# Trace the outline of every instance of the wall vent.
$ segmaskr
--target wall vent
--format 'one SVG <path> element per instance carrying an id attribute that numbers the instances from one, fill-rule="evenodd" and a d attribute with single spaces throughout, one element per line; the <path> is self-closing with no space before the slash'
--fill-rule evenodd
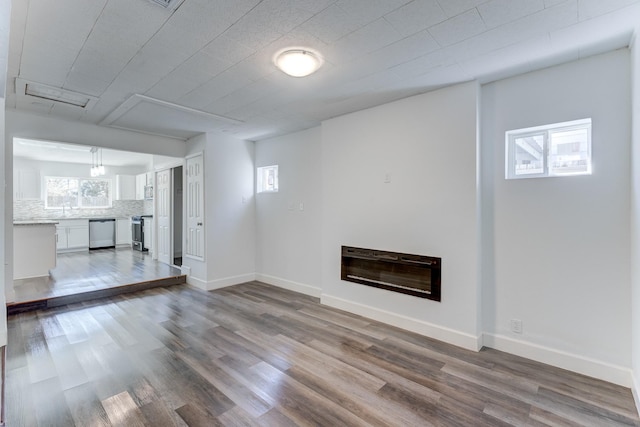
<path id="1" fill-rule="evenodd" d="M 178 8 L 179 6 L 184 0 L 148 0 L 155 4 L 162 6 L 162 7 L 170 10 L 174 10 Z"/>

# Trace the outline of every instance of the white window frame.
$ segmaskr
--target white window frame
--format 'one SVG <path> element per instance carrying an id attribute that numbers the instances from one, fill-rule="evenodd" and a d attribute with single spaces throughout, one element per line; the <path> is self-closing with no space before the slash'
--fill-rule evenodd
<path id="1" fill-rule="evenodd" d="M 505 132 L 505 179 L 519 179 L 553 177 L 561 177 L 583 175 L 592 175 L 592 122 L 591 118 L 558 123 L 547 125 L 514 130 Z M 552 172 L 549 166 L 550 158 L 550 141 L 552 133 L 572 131 L 571 130 L 587 130 L 587 171 L 556 173 Z M 543 171 L 539 173 L 516 175 L 516 150 L 515 143 L 516 139 L 538 135 L 543 136 Z"/>
<path id="2" fill-rule="evenodd" d="M 99 178 L 70 177 L 62 176 L 45 176 L 43 188 L 45 209 L 57 210 L 74 209 L 109 209 L 113 207 L 113 196 L 114 187 L 112 179 L 103 177 Z M 48 206 L 48 179 L 63 179 L 74 180 L 78 182 L 78 190 L 79 192 L 83 181 L 104 181 L 108 182 L 109 188 L 109 197 L 108 206 L 82 206 L 81 197 L 80 192 L 79 194 L 75 206 L 65 206 L 61 207 L 57 206 Z"/>
<path id="3" fill-rule="evenodd" d="M 279 188 L 278 165 L 269 165 L 271 166 L 258 167 L 256 171 L 257 180 L 256 185 L 256 193 L 274 193 L 278 192 Z M 275 171 L 275 181 L 272 188 L 268 188 L 269 184 L 264 182 L 264 178 L 270 170 Z"/>

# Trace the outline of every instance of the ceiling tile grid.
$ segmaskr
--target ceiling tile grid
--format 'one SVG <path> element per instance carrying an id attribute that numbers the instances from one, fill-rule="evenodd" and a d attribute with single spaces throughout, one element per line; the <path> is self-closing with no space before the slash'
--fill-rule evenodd
<path id="1" fill-rule="evenodd" d="M 245 122 L 211 126 L 231 134 L 260 139 L 311 126 L 331 117 L 474 78 L 482 82 L 626 46 L 637 21 L 640 0 L 235 0 L 184 0 L 176 10 L 167 10 L 147 0 L 13 0 L 8 68 L 7 108 L 26 109 L 67 119 L 100 123 L 136 93 L 198 110 L 239 119 Z M 13 92 L 16 77 L 96 96 L 99 102 L 86 112 L 45 101 L 34 103 Z M 318 50 L 326 60 L 319 72 L 305 79 L 291 78 L 277 71 L 272 61 L 275 51 L 289 46 L 304 46 Z M 146 132 L 155 125 L 148 115 L 131 112 L 131 117 L 121 118 L 128 126 Z M 175 124 L 175 130 L 160 126 L 169 136 L 190 135 L 202 129 L 201 121 L 184 118 L 186 124 L 199 127 L 189 130 Z"/>
<path id="2" fill-rule="evenodd" d="M 436 0 L 415 0 L 385 15 L 385 19 L 403 36 L 409 36 L 446 20 L 446 15 Z"/>

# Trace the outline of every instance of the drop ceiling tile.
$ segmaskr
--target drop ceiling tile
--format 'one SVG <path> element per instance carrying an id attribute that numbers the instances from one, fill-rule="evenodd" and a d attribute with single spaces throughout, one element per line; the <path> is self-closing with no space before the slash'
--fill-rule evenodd
<path id="1" fill-rule="evenodd" d="M 480 5 L 477 8 L 487 28 L 493 28 L 537 12 L 545 8 L 543 0 L 492 0 L 488 2 Z"/>
<path id="2" fill-rule="evenodd" d="M 171 102 L 176 102 L 181 98 L 187 94 L 201 86 L 203 83 L 194 80 L 177 74 L 172 73 L 165 77 L 152 88 L 148 90 L 145 94 L 151 97 Z"/>
<path id="3" fill-rule="evenodd" d="M 251 83 L 252 81 L 243 76 L 227 70 L 203 85 L 192 91 L 179 99 L 178 104 L 187 106 L 192 108 L 201 109 L 212 103 L 213 101 L 231 93 L 234 91 Z"/>
<path id="4" fill-rule="evenodd" d="M 247 47 L 224 35 L 220 35 L 213 40 L 204 47 L 203 47 L 202 52 L 219 59 L 228 63 L 236 63 L 246 58 L 255 53 L 255 50 Z"/>
<path id="5" fill-rule="evenodd" d="M 366 54 L 382 48 L 399 40 L 403 37 L 384 19 L 379 19 L 348 35 L 339 40 L 336 44 L 330 47 L 326 56 L 334 63 L 340 63 L 346 61 L 352 61 Z"/>
<path id="6" fill-rule="evenodd" d="M 184 11 L 181 10 L 183 6 L 182 5 L 178 11 L 182 13 L 187 12 L 187 15 L 199 14 L 204 16 L 211 25 L 219 25 L 223 30 L 234 24 L 258 5 L 261 0 L 237 0 L 230 2 L 227 0 L 188 0 L 192 5 Z M 184 19 L 189 19 L 189 16 L 181 16 L 179 15 L 175 18 Z"/>
<path id="7" fill-rule="evenodd" d="M 141 47 L 155 34 L 171 15 L 164 10 L 147 1 L 113 0 L 109 0 L 87 39 L 87 43 L 99 43 L 106 40 L 115 45 L 123 43 Z"/>
<path id="8" fill-rule="evenodd" d="M 119 74 L 131 60 L 135 55 L 138 49 L 136 46 L 129 45 L 124 42 L 116 46 L 112 45 L 91 47 L 85 46 L 79 54 L 68 76 L 68 83 L 77 74 L 91 76 L 100 81 L 111 83 Z M 101 94 L 104 89 L 96 88 L 92 94 L 97 96 Z"/>
<path id="9" fill-rule="evenodd" d="M 312 13 L 302 8 L 298 7 L 295 0 L 264 0 L 243 17 L 226 31 L 224 35 L 252 49 L 256 50 L 270 43 L 310 18 Z"/>
<path id="10" fill-rule="evenodd" d="M 518 71 L 525 72 L 532 70 L 532 65 L 530 61 L 532 54 L 537 55 L 545 55 L 549 48 L 550 42 L 548 34 L 545 34 L 538 37 L 530 39 L 524 42 L 510 45 L 481 55 L 475 55 L 468 59 L 459 61 L 460 67 L 468 72 L 477 73 L 479 80 L 484 83 L 511 76 Z"/>
<path id="11" fill-rule="evenodd" d="M 85 112 L 84 110 L 70 106 L 68 106 L 63 104 L 55 103 L 51 109 L 49 114 L 64 118 L 68 120 L 80 120 L 84 116 Z"/>
<path id="12" fill-rule="evenodd" d="M 439 49 L 438 44 L 428 31 L 425 30 L 407 37 L 380 49 L 366 56 L 363 60 L 372 62 L 369 68 L 375 70 L 383 68 L 388 68 L 410 61 Z"/>
<path id="13" fill-rule="evenodd" d="M 302 8 L 312 13 L 312 14 L 316 14 L 320 12 L 334 4 L 336 0 L 297 0 L 296 2 L 297 6 Z"/>
<path id="14" fill-rule="evenodd" d="M 196 39 L 201 45 L 201 47 L 218 36 L 228 28 L 235 20 L 227 21 L 224 15 L 219 14 L 222 9 L 217 1 L 211 3 L 192 1 L 185 1 L 171 17 L 169 21 L 170 25 L 174 28 L 180 28 L 185 33 Z M 239 18 L 245 11 L 243 10 L 235 19 Z"/>
<path id="15" fill-rule="evenodd" d="M 108 91 L 121 96 L 124 94 L 139 93 L 145 93 L 170 72 L 172 71 L 171 64 L 149 58 L 145 58 L 139 55 L 132 59 L 130 63 L 126 67 L 111 84 Z"/>
<path id="16" fill-rule="evenodd" d="M 570 26 L 576 23 L 577 17 L 577 11 L 575 2 L 567 2 L 558 6 L 540 11 L 500 26 L 468 39 L 447 48 L 450 54 L 459 61 L 465 61 L 517 43 L 525 43 L 530 40 L 546 35 L 550 32 Z"/>
<path id="17" fill-rule="evenodd" d="M 444 47 L 448 46 L 480 34 L 487 29 L 476 8 L 456 16 L 445 21 L 430 28 L 429 31 L 440 45 Z"/>
<path id="18" fill-rule="evenodd" d="M 570 1 L 568 0 L 544 0 L 545 7 L 551 7 L 567 1 Z"/>
<path id="19" fill-rule="evenodd" d="M 443 21 L 447 19 L 447 17 L 436 0 L 415 0 L 396 10 L 385 15 L 385 19 L 402 35 L 407 36 L 418 32 Z"/>
<path id="20" fill-rule="evenodd" d="M 39 61 L 33 64 L 28 62 L 23 61 L 21 65 L 20 76 L 24 79 L 46 84 L 55 87 L 61 87 L 64 85 L 68 72 L 68 65 L 64 64 L 52 63 L 47 67 L 43 67 Z"/>
<path id="21" fill-rule="evenodd" d="M 486 2 L 489 0 L 437 0 L 448 17 L 456 16 L 462 13 L 470 10 L 481 4 Z"/>
<path id="22" fill-rule="evenodd" d="M 337 0 L 336 5 L 352 16 L 358 16 L 365 20 L 364 22 L 372 22 L 412 1 L 410 0 Z"/>
<path id="23" fill-rule="evenodd" d="M 609 13 L 597 20 L 592 19 L 580 22 L 575 25 L 563 28 L 550 32 L 550 36 L 551 44 L 554 49 L 568 50 L 572 47 L 578 47 L 581 57 L 602 53 L 628 46 L 633 33 L 633 29 L 629 27 L 625 30 L 621 23 L 619 14 L 640 16 L 640 3 L 625 9 L 617 12 Z"/>
<path id="24" fill-rule="evenodd" d="M 406 79 L 425 74 L 434 69 L 450 65 L 456 63 L 456 58 L 449 53 L 447 49 L 440 49 L 433 52 L 397 66 L 390 69 L 402 79 Z"/>
<path id="25" fill-rule="evenodd" d="M 243 106 L 248 105 L 278 90 L 280 88 L 266 80 L 261 80 L 249 84 L 221 98 L 217 99 L 202 109 L 205 111 L 230 117 L 237 118 L 228 113 Z"/>
<path id="26" fill-rule="evenodd" d="M 582 21 L 590 19 L 622 8 L 637 3 L 639 0 L 608 0 L 604 1 L 600 0 L 578 0 L 579 20 Z"/>
<path id="27" fill-rule="evenodd" d="M 105 81 L 101 79 L 94 74 L 85 74 L 72 70 L 72 72 L 68 75 L 64 85 L 62 86 L 66 89 L 77 92 L 98 97 L 101 94 L 108 88 L 112 80 Z"/>
<path id="28" fill-rule="evenodd" d="M 359 15 L 353 16 L 334 4 L 317 14 L 301 25 L 301 28 L 313 35 L 319 39 L 326 43 L 331 43 L 354 31 L 363 25 L 367 23 L 364 18 Z"/>
<path id="29" fill-rule="evenodd" d="M 29 40 L 25 40 L 24 49 L 27 51 L 21 56 L 20 73 L 28 73 L 31 75 L 44 75 L 44 82 L 41 78 L 36 80 L 53 85 L 61 86 L 64 82 L 61 74 L 66 74 L 71 67 L 77 56 L 78 51 L 56 43 L 46 42 L 40 42 Z M 46 76 L 47 69 L 52 71 L 51 76 Z"/>

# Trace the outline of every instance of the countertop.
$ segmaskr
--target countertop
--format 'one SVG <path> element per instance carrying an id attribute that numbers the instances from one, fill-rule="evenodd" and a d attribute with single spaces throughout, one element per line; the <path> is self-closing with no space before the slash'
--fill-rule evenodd
<path id="1" fill-rule="evenodd" d="M 50 225 L 54 225 L 54 226 L 58 224 L 58 221 L 54 220 L 26 220 L 24 221 L 14 221 L 13 224 L 15 226 L 33 226 Z"/>
<path id="2" fill-rule="evenodd" d="M 96 216 L 94 217 L 71 217 L 49 218 L 34 218 L 28 219 L 14 220 L 14 224 L 18 225 L 18 223 L 43 223 L 52 222 L 57 223 L 61 221 L 72 220 L 108 220 L 112 219 L 121 220 L 123 219 L 128 220 L 132 217 L 112 216 Z"/>

